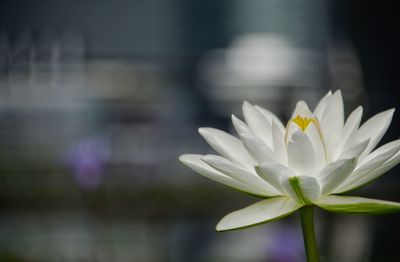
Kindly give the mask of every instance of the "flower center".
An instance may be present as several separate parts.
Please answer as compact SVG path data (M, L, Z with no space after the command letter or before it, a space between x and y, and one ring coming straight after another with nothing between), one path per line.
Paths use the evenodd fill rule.
M305 130L310 123L312 122L316 125L316 120L315 118L303 117L299 116L301 115L297 115L297 116L291 119L291 121L298 125L301 129L302 131L306 131Z

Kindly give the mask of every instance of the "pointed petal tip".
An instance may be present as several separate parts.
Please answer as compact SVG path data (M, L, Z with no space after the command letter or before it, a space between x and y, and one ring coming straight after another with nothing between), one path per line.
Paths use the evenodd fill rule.
M198 127L198 132L201 136L206 137L204 136L209 136L210 134L210 132L214 131L212 130L217 131L221 131L219 130L214 128L208 127L200 127L199 129Z
M295 108L292 114L292 118L296 116L297 115L305 116L309 117L313 117L313 114L309 108L307 104L304 100L299 100L296 104Z
M360 115L360 122L362 117L362 116L364 112L364 109L362 105L359 105L353 112L358 115Z
M389 109L387 111L389 115L390 113L393 117L393 115L396 109L394 108Z
M223 223L223 219L220 221L219 221L215 228L216 231L219 232L224 232L231 231L239 229L245 228L245 226L243 227L228 227Z
M343 98L342 93L340 89L336 90L332 95L332 99L338 99L334 102L339 103L343 103Z
M199 129L198 127L198 132L203 138L204 139L208 142L208 139L212 139L211 138L210 132L209 132L211 128L205 127L200 127Z
M303 107L308 107L307 103L303 100L299 100L296 104L296 107L300 106Z
M363 112L363 108L364 109L362 105L357 106L353 111L352 111L350 115L353 114L361 114L362 116Z
M242 104L242 108L243 112L246 108L250 108L248 107L252 106L252 104L245 100L244 100Z
M185 163L183 162L187 159L187 155L185 153L184 155L180 155L178 158L178 161L181 163Z
M337 89L333 94L333 95L337 95L336 94L341 96L342 94L341 89ZM329 92L333 93L330 91L329 91Z
M395 108L392 108L388 109L384 111L383 111L379 114L384 114L388 116L386 117L391 117L389 118L393 117L394 111L395 113Z
M237 124L241 123L240 124L244 122L241 120L233 114L231 114L231 120L235 126L235 123L239 123Z
M253 105L247 101L245 101L247 100L243 101L242 106L242 110L245 117L246 120L246 114L247 114L253 110Z
M198 154L182 154L184 155L180 155L178 159L179 162L185 165L192 163L197 160L200 159L201 159L202 155Z
M224 229L220 224L219 222L216 226L215 230L218 232L222 232L227 230L225 229L224 231Z
M228 227L222 223L222 220L216 225L215 230L218 232L223 232L232 231L240 229L246 228L246 226L238 227Z
M202 127L198 128L198 133L201 135L203 135L206 131L207 128L205 127Z
M321 99L321 100L326 99L332 96L333 94L332 90L328 90L328 91Z

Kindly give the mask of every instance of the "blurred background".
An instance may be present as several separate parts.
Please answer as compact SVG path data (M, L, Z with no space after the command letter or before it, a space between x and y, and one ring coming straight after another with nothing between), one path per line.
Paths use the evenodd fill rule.
M399 107L398 75L399 51L397 10L386 3L350 0L325 1L253 0L242 1L126 0L40 0L0 0L0 261L258 261L281 262L304 261L302 237L297 215L269 224L242 231L223 233L215 233L214 228L219 219L229 212L245 207L257 199L233 191L198 175L178 163L177 158L181 153L208 153L212 151L197 133L198 126L210 126L226 130L232 130L229 119L232 112L240 116L241 102L245 100L265 106L286 122L296 100L305 99L313 108L321 96L329 90L342 89L347 114L360 104L364 105L364 119L391 107ZM323 261L395 261L399 259L397 244L400 228L398 215L370 216L337 215L319 211L317 215L318 238ZM359 191L359 195L399 201L399 168L395 168L376 182ZM399 138L400 117L398 111L383 142Z

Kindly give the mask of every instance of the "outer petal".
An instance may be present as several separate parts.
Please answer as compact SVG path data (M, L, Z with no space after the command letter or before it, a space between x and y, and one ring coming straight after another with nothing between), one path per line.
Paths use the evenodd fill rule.
M397 164L396 158L399 153L400 147L400 139L391 142L382 146L376 150L366 157L361 160L358 166L351 176L341 185L333 192L339 193L348 191L361 186L369 182L385 172Z
M321 192L321 196L330 193L334 189L340 184L344 182L347 177L351 174L355 167L357 162L355 158L351 159L345 159L339 160L328 165L323 169L321 171L318 176L318 180L319 180L322 187Z
M287 190L286 191L285 187L282 182L288 180L289 177L295 176L295 175L292 170L280 164L272 163L266 163L256 168L257 172L261 178L268 182L271 185L280 191L280 192L285 194Z
M290 214L299 209L302 205L286 197L277 197L274 198L263 200L245 208L231 213L225 216L217 225L216 230L219 231L225 231L230 230L239 229L273 221L277 220Z
M229 159L234 162L243 166L249 169L253 169L256 163L251 157L245 149L243 145L239 139L223 131L217 129L211 128L199 128L199 132L211 147L217 152L221 155Z
M242 133L240 136L245 147L250 154L256 161L259 164L266 162L276 162L278 161L275 154L270 147L265 144L262 140L254 136Z
M316 199L320 197L320 185L315 177L308 176L294 176L290 177L282 183L285 188L287 194L297 201L301 203L305 203L307 204L311 203Z
M380 214L391 213L400 211L400 203L390 201L386 201L366 198L359 197L343 196L329 195L331 196L326 196L318 200L315 204L324 209L328 211L340 213L365 214Z
M288 160L288 164L290 168L296 172L296 175L313 175L314 173L315 164L314 153L311 141L309 139L306 134L300 131L295 131L291 137L287 145Z
M241 168L230 161L220 156L214 155L206 155L201 159L215 169L228 176L239 181L240 182L258 190L262 190L266 195L270 196L274 196L279 195L279 192L272 186L260 178L255 172L253 173Z
M342 97L340 90L338 90L329 99L321 117L320 122L325 144L327 148L328 154L328 158L332 159L335 157L338 144L340 140L340 136L342 132L344 124L344 109Z
M359 125L361 121L361 118L363 113L363 109L360 105L351 113L347 119L343 129L339 143L338 148L337 154L339 154L342 150L348 148L346 147L351 146L354 144L348 139L351 139L358 130Z
M275 153L277 157L283 164L287 165L288 160L286 147L284 133L279 127L279 123L278 125L274 120L272 123L273 148Z
M370 142L367 148L364 152L362 156L366 155L374 149L381 139L386 132L391 122L394 113L394 109L391 109L380 113L374 116L367 121L363 124L355 135L354 140L356 142L366 141L364 140L370 139Z
M365 175L361 178L353 183L351 189L349 190L356 188L361 187L367 184L380 176L398 164L399 164L400 160L400 152L398 152L398 153L379 167L377 168Z
M268 196L264 190L260 190L253 188L234 179L227 176L216 170L201 160L202 155L189 154L180 155L179 159L181 163L190 168L196 172L210 179L240 191L246 192L254 195L263 196Z
M253 135L253 134L245 123L239 119L232 115L232 121L234 126L241 138L244 145L246 149L250 154L256 162L260 164L266 162L276 162L277 160L275 153L260 139Z
M255 105L255 107L258 111L264 115L264 117L268 119L270 123L275 122L278 128L283 132L284 132L285 128L281 121L275 114L270 111L263 108L257 105Z
M314 111L314 115L319 119L321 119L323 111L324 111L328 101L332 95L332 93L330 90L318 103Z
M339 155L338 159L343 159L350 158L359 157L364 150L365 150L369 143L369 140L367 140L360 143L355 144L351 146L346 149Z
M391 157L395 154L400 150L400 139L397 139L386 144L373 151L373 152L361 160L359 164L359 168L361 168L366 165L372 162L377 158L383 157L384 158L388 158L384 161Z
M251 131L266 144L271 148L272 146L272 132L271 123L252 105L247 102L243 102L243 111L244 117Z
M252 134L252 133L247 125L242 121L238 118L232 114L231 117L232 122L238 134L244 133L247 134Z

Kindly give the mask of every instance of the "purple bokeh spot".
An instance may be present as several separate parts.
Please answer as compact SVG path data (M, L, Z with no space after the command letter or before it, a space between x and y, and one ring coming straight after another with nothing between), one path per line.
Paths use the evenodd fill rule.
M276 234L272 245L269 250L269 261L278 262L297 262L301 261L302 254L303 250L302 239L300 238L301 232L292 227L281 227Z
M87 188L95 188L101 185L103 180L104 166L106 162L110 159L110 149L109 144L107 139L103 137L95 137L79 141L75 144L68 150L66 158L66 165L71 169L77 183L81 186Z

